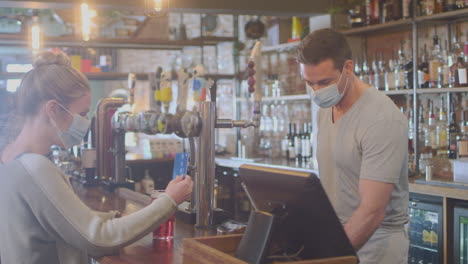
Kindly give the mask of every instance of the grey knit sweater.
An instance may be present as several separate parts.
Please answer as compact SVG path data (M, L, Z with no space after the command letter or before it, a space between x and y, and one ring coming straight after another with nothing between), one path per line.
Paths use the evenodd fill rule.
M0 223L0 255L2 264L26 264L87 263L89 256L98 257L114 253L120 248L134 242L150 232L173 214L176 209L176 204L169 196L163 196L138 212L119 218L114 218L115 213L98 213L88 208L75 194L67 177L50 162L46 157L35 154L24 154L15 160L4 164L0 164L0 214L2 215Z

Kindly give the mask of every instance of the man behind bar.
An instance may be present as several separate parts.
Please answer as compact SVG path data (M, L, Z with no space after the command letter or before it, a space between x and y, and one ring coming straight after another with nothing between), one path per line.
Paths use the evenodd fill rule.
M390 99L374 87L361 81L354 73L354 64L350 47L342 34L330 29L322 29L309 34L301 43L298 53L298 60L301 66L301 73L313 101L321 108L318 113L317 156L321 181L353 246L357 250L361 263L368 264L407 263L409 242L404 226L408 221L407 209L408 205L408 168L407 159L408 129L407 120Z

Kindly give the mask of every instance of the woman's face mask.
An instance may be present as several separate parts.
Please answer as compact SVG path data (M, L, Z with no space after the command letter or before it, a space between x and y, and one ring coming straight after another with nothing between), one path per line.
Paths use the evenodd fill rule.
M60 131L55 121L51 118L53 124L57 131L57 134L63 144L64 148L70 148L74 146L79 145L87 133L89 129L91 121L83 117L78 114L73 114L67 109L63 105L59 104L65 111L73 117L73 121L69 128L65 131Z
M307 84L311 99L321 108L327 108L332 107L339 103L343 97L346 92L348 88L349 77L345 76L346 80L344 86L343 91L340 95L340 90L338 85L343 85L341 82L343 76L344 70L343 70L337 83L328 86L317 91L315 91Z

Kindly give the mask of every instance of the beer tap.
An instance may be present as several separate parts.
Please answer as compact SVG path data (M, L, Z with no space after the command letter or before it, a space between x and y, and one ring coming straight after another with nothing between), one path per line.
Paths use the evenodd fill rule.
M164 105L164 112L154 109L137 114L127 111L116 111L110 124L114 146L112 149L114 157L111 163L114 167L115 179L122 180L125 164L124 133L129 131L151 134L170 134L174 133L180 137L189 139L191 156L189 169L194 179L195 190L189 209L190 213L196 212L196 226L200 228L209 227L215 223L214 214L215 147L215 128L258 127L259 123L261 92L261 68L254 76L256 80L254 93L255 102L253 120L242 120L216 119L216 112L215 91L210 91L215 84L213 80L204 78L206 77L204 66L200 65L195 67L191 73L185 69L178 70L178 86L177 111L174 115L169 113L169 107L172 100L172 77L169 71L161 71L161 76L158 88L158 73L149 79L155 92L156 106L158 101ZM99 130L107 131L104 112L109 108L97 108L100 113L98 117ZM257 43L250 59L257 65L261 65L260 43ZM106 98L101 101L100 105L115 106L124 102ZM135 86L136 78L129 76L129 85L131 96ZM105 158L109 156L99 154L108 151L104 145L98 149L98 156ZM106 164L106 161L102 161L98 164ZM132 96L129 101L133 102Z

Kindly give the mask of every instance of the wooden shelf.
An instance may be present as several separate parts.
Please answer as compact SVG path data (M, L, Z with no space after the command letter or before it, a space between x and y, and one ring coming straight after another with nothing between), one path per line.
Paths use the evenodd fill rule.
M452 88L437 88L421 89L417 89L418 94L422 94L441 93L459 93L468 92L468 87L456 87Z
M413 20L418 23L427 22L440 22L458 20L468 20L468 9L466 8L464 9L458 10L445 12L427 16L423 16L417 17Z
M286 101L305 100L310 100L310 96L306 94L300 94L296 95L288 95L276 97L263 97L262 100L263 102L280 101ZM248 99L243 97L239 97L235 99L239 102L244 102L248 100Z
M437 23L449 21L468 20L468 8L458 10L450 11L432 15L426 16L415 17L414 19L404 19L396 21L392 21L387 23L355 28L340 31L344 34L349 36L354 35L362 35L374 33L385 30L400 30L410 28L412 23L422 23L433 22Z
M347 36L362 34L367 34L374 33L378 31L381 31L386 29L389 30L393 29L393 30L409 28L411 25L412 19L402 19L404 20L392 21L387 23L374 25L370 26L356 28L340 31L345 35L349 35Z
M105 72L101 72L93 73L84 73L87 78L91 81L109 81L128 80L128 73ZM226 74L207 74L206 77L215 80L221 80L225 79L227 80L234 79L236 75ZM0 73L0 80L17 79L21 79L24 75L24 73ZM137 80L148 80L148 73L136 73ZM173 77L176 79L176 76Z
M278 45L272 46L266 46L262 47L262 52L266 53L271 52L281 52L297 48L301 42L299 41L296 42L286 43Z
M384 91L383 92L387 95L402 95L413 94L413 89L403 89L401 90Z
M198 38L187 40L177 41L173 40L147 39L95 39L87 42L71 37L46 37L43 42L45 47L79 47L102 48L116 48L139 49L155 49L178 50L185 48L183 47L198 46L204 46L215 45L222 42L234 41L236 39L232 37L210 37ZM0 45L7 46L29 46L29 40L26 36L18 34L0 34Z

